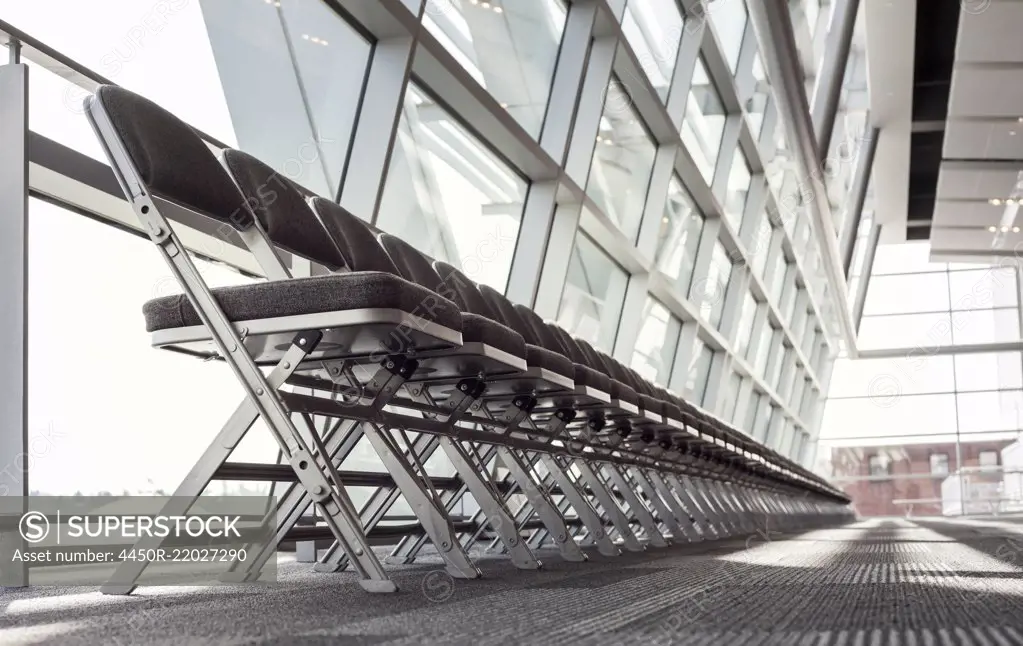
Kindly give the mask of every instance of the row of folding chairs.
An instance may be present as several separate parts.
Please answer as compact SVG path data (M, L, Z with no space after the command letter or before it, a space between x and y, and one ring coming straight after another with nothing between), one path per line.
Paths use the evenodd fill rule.
M585 560L587 545L603 554L752 533L764 522L786 531L846 521L851 517L847 497L821 479L540 316L444 262L432 260L401 238L378 231L330 200L313 194L252 156L232 149L215 152L190 127L151 101L115 86L104 86L85 101L87 115L140 222L177 279L184 293L151 300L142 309L154 347L227 363L247 394L168 503L167 513L183 514L214 478L245 469L228 461L234 448L259 419L281 447L281 463L262 472L288 484L272 514L277 540L230 574L236 580L255 580L280 541L324 535L333 540L318 558L317 570L336 572L352 566L369 592L396 590L370 541L388 535L396 561L410 562L430 543L453 576L472 579L482 574L468 553L481 540L523 569L539 568L536 549L552 545L565 560ZM171 225L197 215L215 220L251 253L268 279L263 283L209 289ZM345 487L356 475L340 470L345 458L365 438L387 470L387 482L358 510ZM133 589L146 564L125 561L103 590L126 594ZM383 522L401 497L419 521L397 532ZM439 450L456 470L456 478L433 478L424 466ZM479 509L467 520L451 521L452 510L468 495ZM313 276L293 278L290 259L296 256L312 261ZM159 547L160 539L140 539L139 549ZM303 527L312 509L316 525Z

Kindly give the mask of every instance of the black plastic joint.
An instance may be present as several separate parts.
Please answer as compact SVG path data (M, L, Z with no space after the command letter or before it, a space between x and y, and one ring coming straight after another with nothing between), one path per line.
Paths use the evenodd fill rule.
M617 434L623 439L628 438L632 431L631 427L625 426L621 426L616 429Z
M512 400L512 405L516 408L527 413L531 413L537 405L537 398L530 396L519 396Z
M595 432L599 432L605 427L607 423L605 419L601 417L591 417L587 422L588 428Z
M641 441L645 443L652 443L655 439L653 431L646 430L642 432L641 437Z
M556 418L567 423L569 423L575 419L576 415L576 411L569 409L559 409L555 414Z
M402 355L392 355L381 361L381 366L391 374L407 379L413 375L418 367L418 361Z
M464 395L473 399L477 399L482 396L486 389L486 384L484 381L473 378L471 379L463 379L458 384L458 391Z
M298 333L293 339L292 344L301 348L307 354L311 354L319 344L323 337L323 332L320 330L307 330Z

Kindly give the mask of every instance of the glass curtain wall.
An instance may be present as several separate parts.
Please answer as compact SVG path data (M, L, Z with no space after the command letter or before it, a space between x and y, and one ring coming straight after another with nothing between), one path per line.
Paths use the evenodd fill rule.
M817 466L853 497L859 513L866 515L947 515L1009 509L1020 504L1007 493L999 464L1002 450L1018 441L1023 431L1023 355L1018 351L997 350L995 343L1020 341L1018 290L1015 268L930 262L927 242L878 246L866 295L859 350L883 356L856 360L840 359L835 363L818 446Z

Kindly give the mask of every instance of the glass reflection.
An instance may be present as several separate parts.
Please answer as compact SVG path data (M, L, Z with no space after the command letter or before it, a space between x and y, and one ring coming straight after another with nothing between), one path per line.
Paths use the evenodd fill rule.
M488 284L501 291L505 289L518 233L527 184L502 161L474 138L424 92L411 85L407 93L376 225L381 229L399 235L433 258L459 266L475 281Z

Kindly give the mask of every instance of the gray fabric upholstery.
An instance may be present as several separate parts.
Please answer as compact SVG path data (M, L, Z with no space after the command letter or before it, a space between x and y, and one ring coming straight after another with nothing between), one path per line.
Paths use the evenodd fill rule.
M97 89L95 97L109 117L131 160L152 193L189 207L242 230L252 225L252 215L243 198L212 152L191 127L163 108L145 98L117 86L105 85Z
M372 230L363 222L336 203L320 197L314 197L309 204L331 236L342 255L346 266L354 271L372 271L389 273L400 275L399 271L378 242Z
M526 358L528 366L536 366L553 372L567 378L575 380L574 365L569 359L559 354L536 345L526 344Z
M269 237L277 246L333 269L345 267L345 261L341 253L306 201L313 194L254 157L238 150L228 149L223 152L223 162Z
M509 328L485 317L470 313L462 312L462 325L463 343L476 342L484 343L522 359L526 357L525 342L521 335Z
M432 261L406 241L386 233L380 233L377 237L378 241L398 270L399 276L433 290L444 281L433 267Z
M457 331L461 330L461 317L457 307L452 303L395 275L376 272L356 272L218 288L211 291L230 321L238 321L369 308L398 309ZM197 313L185 295L172 295L148 301L143 307L147 331L202 324Z
M462 272L453 266L443 261L434 261L433 266L444 283L433 290L459 304L467 311L496 320L500 318L485 300L476 284Z

